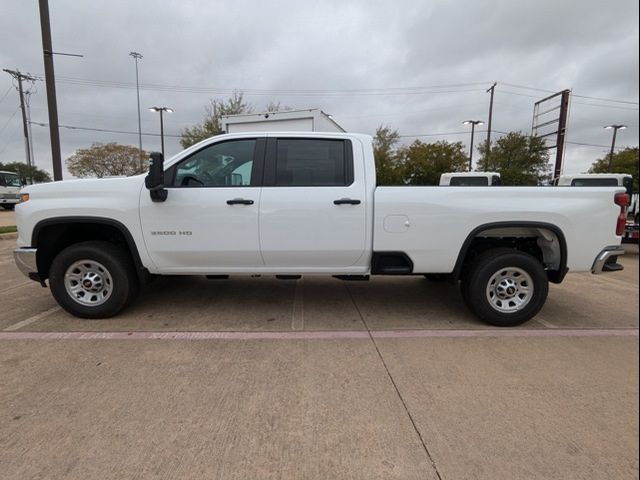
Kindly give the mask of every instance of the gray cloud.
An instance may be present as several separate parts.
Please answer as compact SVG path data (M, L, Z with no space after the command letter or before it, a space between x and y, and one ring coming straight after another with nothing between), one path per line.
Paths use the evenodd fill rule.
M462 2L377 1L269 2L242 0L231 2L194 1L172 2L107 1L80 2L61 0L50 3L54 50L83 53L85 58L55 57L60 124L137 132L135 89L68 84L68 78L126 82L130 88L135 81L134 63L127 53L133 49L145 55L140 63L141 83L247 90L247 98L260 110L272 99L297 108L323 108L351 131L373 133L377 125L388 124L404 135L456 132L466 133L425 138L468 142L468 134L460 122L468 118L487 119L488 97L485 90L493 80L498 81L494 112L495 129L530 131L533 102L546 93L505 85L509 83L556 91L566 88L587 96L638 101L638 2L625 0L606 4L595 1L532 2L494 1ZM2 11L3 27L0 31L0 66L39 74L43 72L37 2L3 0ZM574 97L570 120L569 141L607 146L611 135L601 127L612 122L630 125L619 137L618 146L638 145L638 106ZM174 133L201 120L211 92L141 90L143 132L158 132L158 119L145 108L157 103L174 107L176 112L167 119L166 132ZM0 105L0 109L0 162L24 159L19 113L12 117L18 104L16 92L11 91ZM356 90L475 83L484 84L439 89L450 93L433 92L365 95L295 95L288 93L251 94L253 90ZM138 136L60 129L64 158L94 142L114 141L136 145ZM584 171L607 148L568 144L566 172ZM48 129L33 125L37 164L50 170ZM47 122L45 87L41 82L31 100L33 121ZM4 72L0 79L0 97L9 89L12 80ZM143 147L158 150L159 139L145 136ZM178 139L168 138L167 153L179 152Z

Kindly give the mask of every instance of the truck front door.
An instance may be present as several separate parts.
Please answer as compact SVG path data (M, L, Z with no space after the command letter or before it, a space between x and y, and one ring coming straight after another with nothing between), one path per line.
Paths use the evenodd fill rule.
M161 272L203 273L264 266L260 252L258 229L258 218L265 144L265 138L243 138L211 144L185 158L165 172L168 194L167 201L156 203L151 201L147 192L143 190L141 200L141 221L145 242L151 258Z

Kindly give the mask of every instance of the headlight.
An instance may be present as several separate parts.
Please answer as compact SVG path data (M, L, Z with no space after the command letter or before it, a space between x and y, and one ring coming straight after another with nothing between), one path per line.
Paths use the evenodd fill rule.
M30 197L28 193L21 193L19 196L19 203L23 203L28 201Z

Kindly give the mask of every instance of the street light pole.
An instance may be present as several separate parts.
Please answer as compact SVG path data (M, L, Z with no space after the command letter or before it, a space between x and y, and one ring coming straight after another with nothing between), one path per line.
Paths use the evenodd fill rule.
M616 138L617 134L617 130L622 129L622 130L627 128L627 126L619 124L618 125L614 124L615 125L610 125L603 127L606 129L612 129L613 131L612 141L610 153L608 163L608 172L611 173L612 166L612 162L614 153Z
M155 106L148 109L151 111L158 112L160 115L160 125L161 147L161 152L164 159L164 139L163 118L163 113L165 112L169 113L173 113L173 109L168 107L159 107Z
M472 128L471 133L470 150L469 163L469 171L472 171L472 167L473 149L474 138L475 126L478 125L483 125L484 123L483 121L477 120L467 120L462 123L466 125L471 124Z
M144 57L138 52L133 51L128 54L135 60L136 78L137 105L138 113L138 128L139 142L140 168L143 168L142 139L141 132L141 115L140 106L139 83L138 60Z

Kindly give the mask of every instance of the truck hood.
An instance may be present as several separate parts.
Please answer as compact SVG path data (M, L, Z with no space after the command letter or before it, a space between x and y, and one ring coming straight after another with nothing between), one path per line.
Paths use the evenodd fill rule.
M20 193L27 193L31 196L41 198L61 198L84 197L88 194L108 197L114 195L120 195L134 191L143 186L145 174L128 177L107 178L99 179L84 179L60 181L27 186L22 189Z

